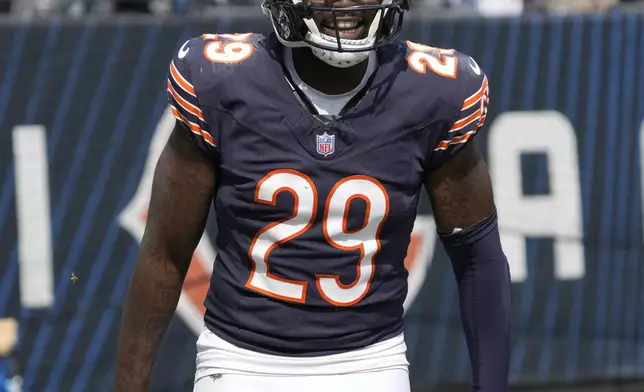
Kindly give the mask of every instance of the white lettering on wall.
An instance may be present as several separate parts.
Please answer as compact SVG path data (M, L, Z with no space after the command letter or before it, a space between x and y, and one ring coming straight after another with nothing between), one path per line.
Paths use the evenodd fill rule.
M582 211L576 134L570 121L561 113L554 111L537 112L510 112L500 115L491 126L489 140L489 164L494 186L496 202L499 214L499 224L503 247L509 261L513 282L523 282L527 277L527 266L526 237L550 237L554 239L554 276L561 280L581 279L585 273L584 251L582 241ZM527 195L523 194L521 156L528 153L541 153L546 155L548 161L549 195Z
M13 128L12 136L15 171L15 187L18 239L19 275L21 304L23 308L43 308L50 307L54 302L53 283L53 266L50 205L50 192L49 188L46 131L42 125L21 125Z

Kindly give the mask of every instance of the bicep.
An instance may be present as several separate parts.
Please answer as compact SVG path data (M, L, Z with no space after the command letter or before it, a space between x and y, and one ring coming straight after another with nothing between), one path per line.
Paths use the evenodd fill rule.
M178 261L189 260L202 235L216 186L216 167L203 156L188 138L178 121L160 157L155 170L147 224L142 245L142 251L163 252L165 257Z
M494 202L492 186L488 168L479 150L473 142L468 142L454 157L438 168L427 173L424 181L431 203L439 232L446 234L452 233L457 228L465 228L483 220L494 212Z

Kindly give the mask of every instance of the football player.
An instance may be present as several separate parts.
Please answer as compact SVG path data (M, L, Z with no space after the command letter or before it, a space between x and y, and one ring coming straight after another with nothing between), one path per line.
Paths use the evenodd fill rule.
M186 41L170 63L166 91L177 123L156 167L147 226L124 310L119 345L116 392L146 391L157 349L177 305L192 254L201 237L211 204L215 206L219 230L216 241L217 255L205 304L205 327L197 342L195 392L293 392L297 391L406 392L410 390L403 329L403 304L407 291L407 273L404 262L423 184L429 194L441 239L451 259L458 284L461 314L472 367L474 391L502 392L507 390L510 337L510 284L508 264L500 244L493 194L487 167L473 140L486 119L488 100L488 79L473 59L458 52L397 40L410 0L265 0L262 5L275 30L269 37L255 34L208 34Z

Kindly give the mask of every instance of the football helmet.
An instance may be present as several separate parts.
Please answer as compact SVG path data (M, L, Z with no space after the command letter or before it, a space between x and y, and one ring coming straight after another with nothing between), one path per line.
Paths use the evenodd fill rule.
M353 66L368 58L368 53L395 40L401 32L404 12L410 8L411 0L382 0L381 4L359 5L344 7L335 7L331 5L310 4L301 0L263 0L262 7L264 13L270 17L273 27L280 42L287 47L310 47L316 56L332 66L344 68ZM375 16L367 30L366 37L359 39L347 39L341 37L342 31L339 26L338 15L342 16L351 13L366 13L375 11ZM318 12L323 13L329 17L331 28L325 31L334 31L334 35L324 34L313 19L313 15Z

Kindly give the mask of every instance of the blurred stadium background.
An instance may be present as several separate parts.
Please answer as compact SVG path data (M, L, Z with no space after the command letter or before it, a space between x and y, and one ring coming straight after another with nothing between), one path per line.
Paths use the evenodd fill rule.
M477 140L487 157L494 181L504 246L511 262L514 294L514 341L511 368L512 391L644 391L644 5L643 1L590 0L415 0L404 35L407 39L471 54L488 74L491 82L491 105L486 130ZM190 36L222 32L269 32L269 22L262 17L256 0L0 0L0 95L0 391L56 392L109 391L114 367L115 346L123 296L134 263L145 218L151 170L174 120L166 110L163 86L167 64L174 51ZM469 374L466 350L460 329L455 287L446 255L437 243L428 202L422 202L407 262L410 272L410 297L406 305L406 332L414 391L466 391ZM153 380L152 391L191 391L196 335L200 327L201 303L213 254L211 241L217 229L212 218L184 288L184 299L163 344Z

